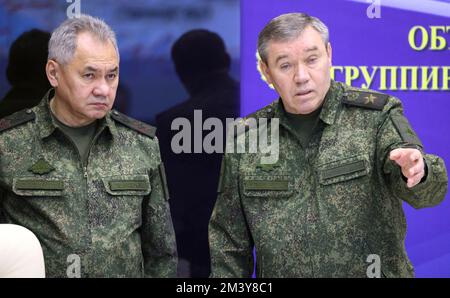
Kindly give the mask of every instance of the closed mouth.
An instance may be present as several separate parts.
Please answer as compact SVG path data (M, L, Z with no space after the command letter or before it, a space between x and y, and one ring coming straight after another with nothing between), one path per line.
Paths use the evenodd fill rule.
M296 93L295 95L298 96L303 96L307 95L313 91L311 90L304 90L306 91L301 91Z
M99 106L103 106L107 107L107 104L105 103L92 103L91 105Z

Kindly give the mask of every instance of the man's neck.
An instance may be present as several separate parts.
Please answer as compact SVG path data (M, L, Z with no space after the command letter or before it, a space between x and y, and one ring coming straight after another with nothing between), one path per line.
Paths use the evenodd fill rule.
M50 109L52 113L57 119L59 121L65 125L71 127L83 127L88 125L94 122L96 120L88 119L81 119L74 116L61 104L60 103L55 95L50 101L49 103Z

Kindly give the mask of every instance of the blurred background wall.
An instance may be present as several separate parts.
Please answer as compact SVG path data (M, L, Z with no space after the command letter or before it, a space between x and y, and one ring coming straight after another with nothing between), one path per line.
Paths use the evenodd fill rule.
M239 0L136 0L132 1L118 0L79 0L81 12L102 18L116 31L121 55L120 70L120 81L129 91L126 97L131 100L126 112L133 117L154 124L156 114L182 101L188 97L176 74L170 58L170 49L175 40L188 30L202 28L218 33L223 39L232 58L231 75L239 81L240 43L240 23ZM66 18L67 10L72 11L73 0L0 0L0 99L4 96L10 87L5 74L9 48L13 41L23 32L35 28L50 32Z

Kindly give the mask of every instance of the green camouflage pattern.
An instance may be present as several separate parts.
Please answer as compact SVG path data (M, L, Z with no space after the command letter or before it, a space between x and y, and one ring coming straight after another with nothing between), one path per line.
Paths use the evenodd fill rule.
M381 263L381 277L414 277L414 271L406 253L404 243L407 226L401 202L406 202L415 208L435 206L443 200L447 190L448 179L444 161L438 157L428 154L424 155L428 175L417 185L410 189L406 185L399 166L389 159L389 152L395 148L412 147L423 150L422 145L402 114L402 105L398 99L367 90L362 91L332 80L330 89L326 96L320 116L319 127L306 148L302 148L283 112L282 104L277 101L249 116L255 118L280 118L279 130L280 154L276 166L264 166L260 164L261 153L226 153L223 160L218 198L209 224L209 236L212 264L212 277L251 277L253 270L253 247L256 251L256 277L366 277L369 265L368 256L374 254L379 256ZM364 107L361 92L372 94ZM251 128L245 132L247 139L251 129L257 128ZM400 116L405 120L398 124Z
M27 112L35 115L32 120L0 132L0 222L17 224L26 227L35 233L43 247L47 277L67 277L67 271L73 263L68 256L79 255L81 277L175 277L177 262L175 237L170 215L169 204L162 175L158 140L131 128L137 126L144 130L145 124L129 120L126 126L111 118L112 111L102 120L90 148L90 154L86 162L82 161L74 143L54 124L49 111L49 93L39 105Z

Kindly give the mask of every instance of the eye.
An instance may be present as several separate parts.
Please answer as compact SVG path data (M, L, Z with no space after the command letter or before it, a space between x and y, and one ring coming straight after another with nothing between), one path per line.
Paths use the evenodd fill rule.
M94 78L95 77L93 73L86 73L88 74L84 74L83 77L84 78L90 80Z
M284 63L280 65L280 69L283 70L288 70L290 68L290 64L288 63Z
M318 59L317 57L312 57L308 59L307 62L308 64L312 64L316 62Z
M117 74L113 73L109 74L107 76L108 81L109 80L114 80L117 76Z

